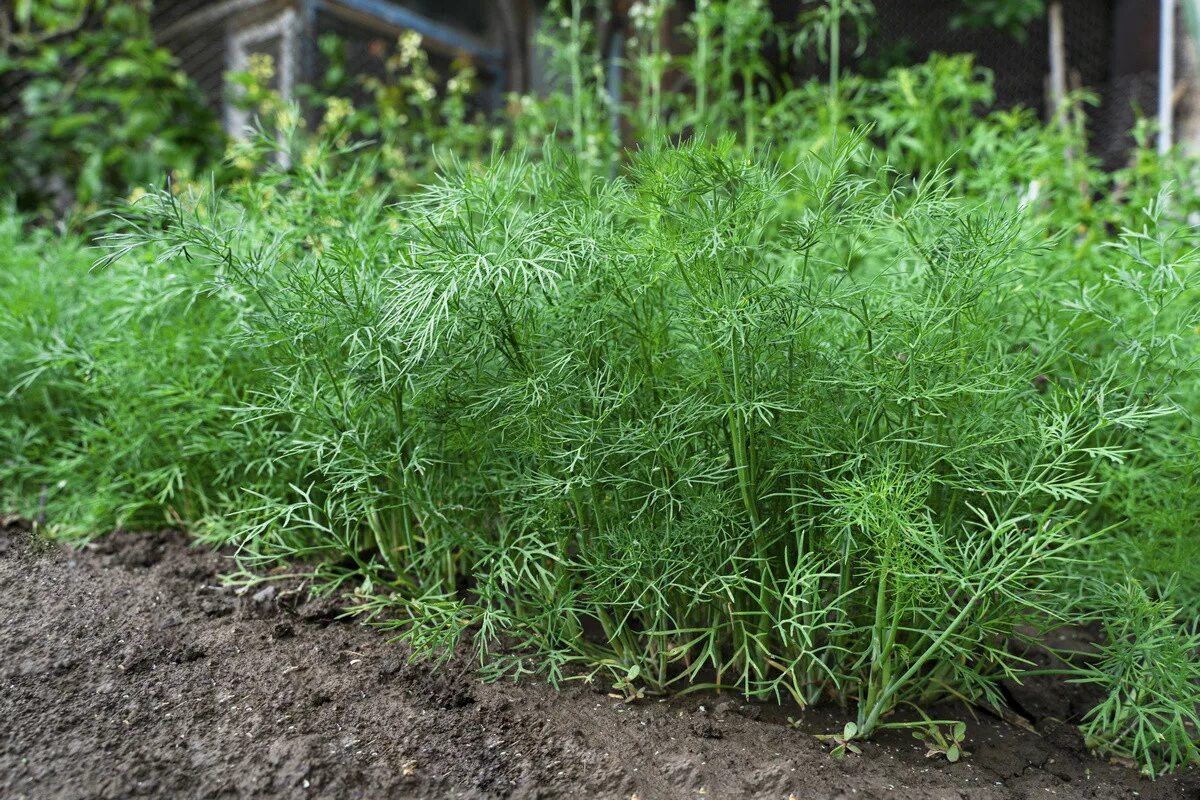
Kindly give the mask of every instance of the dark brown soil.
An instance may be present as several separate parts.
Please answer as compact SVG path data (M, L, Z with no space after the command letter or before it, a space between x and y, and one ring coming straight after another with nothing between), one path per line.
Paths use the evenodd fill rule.
M956 764L925 758L922 745L895 731L838 764L810 734L839 727L835 712L809 713L801 731L789 728L781 709L712 696L625 704L580 684L559 693L540 683L482 685L464 658L440 670L406 662L404 652L373 630L336 620L336 607L269 590L237 594L216 580L229 563L216 554L191 550L177 534L114 535L76 552L38 543L12 526L0 535L0 798L440 798L444 797L607 798L949 799L1052 798L1199 798L1200 777L1195 769L1154 782L1088 755L1069 719L1080 712L1078 699L1056 688L1016 689L1017 699L1036 724L1037 734L958 708L950 711L970 720L968 758Z

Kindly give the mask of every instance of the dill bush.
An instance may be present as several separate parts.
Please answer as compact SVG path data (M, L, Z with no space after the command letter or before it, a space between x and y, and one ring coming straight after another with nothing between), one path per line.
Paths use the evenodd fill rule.
M223 490L240 484L237 432L228 431L228 406L237 404L252 369L250 354L228 349L231 331L237 326L237 309L195 291L200 277L176 264L170 272L159 270L150 258L131 258L101 273L88 271L97 256L77 238L53 238L47 230L29 230L11 208L0 220L0 363L4 376L0 389L0 497L7 508L39 521L50 521L58 535L88 537L117 525L143 530L157 525L190 523L221 506Z
M1195 657L1200 648L1200 633L1185 627L1178 609L1167 600L1154 598L1132 580L1108 588L1097 610L1106 638L1099 646L1099 657L1081 666L1071 681L1097 685L1107 692L1101 701L1088 712L1081 727L1090 748L1125 759L1151 777L1200 761L1200 747L1195 736L1200 720L1196 699L1200 692L1200 661Z
M270 205L248 190L194 202L158 192L138 205L143 222L128 246L151 242L162 260L187 259L216 294L239 299L239 349L255 354L263 374L235 416L276 436L247 472L293 476L254 493L232 535L251 559L311 558L331 589L350 577L368 581L359 605L431 656L468 636L490 673L602 677L628 693L719 687L808 705L826 696L857 705L856 735L870 736L900 704L954 695L1002 704L996 684L1025 666L1006 643L1072 617L1071 570L1098 528L1084 523L1102 487L1105 462L1119 463L1172 408L1118 366L1122 355L1089 349L1106 296L1151 286L1149 313L1178 288L1155 274L1140 245L1152 234L1130 234L1119 252L1125 283L1041 286L1049 244L1029 236L1029 215L1017 207L963 198L940 172L912 182L880 164L862 135L837 140L786 169L768 157L751 157L730 139L645 148L618 178L600 177L552 145L536 159L500 154L483 166L447 160L439 180L392 209L353 173L300 169L270 184Z

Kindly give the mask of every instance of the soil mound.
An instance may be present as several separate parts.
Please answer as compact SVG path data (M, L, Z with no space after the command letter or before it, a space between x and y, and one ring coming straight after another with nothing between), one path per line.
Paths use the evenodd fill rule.
M946 711L968 720L968 757L955 764L925 757L925 746L901 732L890 732L838 764L810 734L840 728L836 711L809 712L798 731L786 725L787 710L709 695L627 704L606 695L607 687L576 685L558 693L540 682L482 684L465 655L438 670L407 661L403 649L360 625L336 620L336 608L275 586L238 594L217 581L231 563L218 554L192 549L180 534L112 535L79 550L48 546L11 523L0 532L0 799L61 798L642 798L728 798L1006 800L1017 798L1200 798L1200 772L1194 769L1153 782L1087 754L1072 723L1085 704L1059 686L1012 687L1016 700L1034 722L1036 733L958 708Z

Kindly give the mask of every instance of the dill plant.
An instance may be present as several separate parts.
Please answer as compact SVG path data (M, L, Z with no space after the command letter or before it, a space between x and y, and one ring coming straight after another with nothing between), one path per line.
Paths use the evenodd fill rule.
M384 225L384 195L372 186L380 166L374 158L350 159L351 146L317 140L317 156L266 171L260 180L236 187L225 201L215 192L192 187L179 193L151 193L125 217L123 229L108 237L109 261L118 262L153 242L152 257L161 264L185 263L202 273L192 286L198 296L237 308L239 324L228 333L227 346L255 363L250 374L239 386L241 396L227 407L227 438L240 447L241 483L234 486L224 515L203 520L201 534L213 541L237 541L248 562L289 557L318 563L321 576L369 575L368 565L357 557L376 540L360 541L339 527L344 519L349 528L364 522L358 508L373 508L373 489L386 491L399 444L380 439L393 429L374 426L380 408L371 386L378 373L354 354L364 351L378 361L386 359L388 343L373 334L369 321L380 301L372 295L384 240L373 232ZM262 137L251 145L267 150L276 146L274 137ZM164 236L158 227L187 230L184 238ZM314 483L314 458L324 466L319 476L330 483ZM362 536L386 536L375 527Z
M240 483L238 448L226 431L227 407L240 402L240 390L249 378L248 355L228 347L239 317L237 307L197 293L199 278L179 263L170 271L159 270L150 258L134 257L105 272L89 270L97 255L79 238L54 239L47 231L26 231L23 218L10 214L0 221L0 248L4 252L0 280L0 393L0 493L6 505L48 525L58 535L87 538L119 525L139 529L192 522L223 507L224 494Z
M1194 653L1166 610L1194 598L1196 478L1196 262L1186 216L1197 209L1185 165L1140 151L1127 169L1106 177L1088 159L1080 125L1042 127L1028 112L971 113L991 98L989 78L966 58L937 58L872 82L849 75L833 55L841 26L865 24L869 3L822 4L796 45L821 47L838 88L812 84L786 92L764 80L762 55L723 38L757 39L770 18L761 4L699 3L683 34L694 50L674 58L659 38L671 4L650 3L631 52L642 103L602 100L606 72L587 2L560 4L559 88L543 101L521 100L505 132L512 154L480 156L481 136L427 129L449 146L425 188L411 193L412 175L431 175L425 154L410 162L393 140L375 148L351 140L361 118L326 117L310 137L296 113L266 93L270 131L234 148L254 177L225 189L152 192L125 213L100 295L38 331L8 324L0 362L23 381L6 394L6 478L23 474L22 503L70 472L70 497L99 518L182 520L209 542L232 543L252 566L282 563L313 578L317 592L353 592L357 608L431 657L469 640L488 674L605 680L628 697L717 687L806 705L828 698L855 710L838 747L893 724L896 709L949 697L1003 704L996 684L1028 667L1009 643L1104 609L1107 636L1098 659L1079 661L1073 675L1105 687L1111 696L1084 723L1093 743L1158 768L1184 762L1184 691L1130 704L1128 691L1155 662L1195 665ZM962 753L959 726L923 718L931 751ZM1123 618L1106 593L1130 577L1138 601ZM616 133L624 121L640 132L640 151L622 155ZM104 362L106 391L78 390L90 364ZM663 89L670 68L682 70L695 95ZM528 147L554 131L573 148ZM28 292L8 304L27 316ZM32 286L27 265L11 285Z
M1126 581L1106 588L1097 610L1105 635L1097 657L1088 660L1074 672L1071 681L1095 685L1106 692L1100 702L1088 712L1081 727L1089 748L1127 760L1144 773L1153 777L1189 764L1200 764L1200 747L1196 735L1200 720L1200 634L1188 628L1171 601L1152 597L1134 581Z
M813 152L787 169L723 141L647 147L613 180L551 146L537 159L499 155L483 167L447 159L441 179L392 210L353 176L305 168L276 183L276 202L265 209L243 198L194 205L160 194L140 234L165 255L208 265L220 290L248 299L243 346L260 355L265 377L237 417L270 425L280 438L258 467L294 475L288 487L258 492L235 537L250 556L315 558L329 588L355 576L374 588L360 603L431 656L467 636L491 673L602 677L631 694L715 687L808 704L827 696L856 707L855 735L870 737L899 705L953 695L1002 703L995 684L1023 669L1004 643L1071 613L1064 577L1094 529L1079 524L1100 487L1099 463L1123 458L1132 436L1167 412L1081 360L1054 304L1031 290L1045 246L1028 237L1020 211L960 198L941 173L911 183L877 163L858 135Z

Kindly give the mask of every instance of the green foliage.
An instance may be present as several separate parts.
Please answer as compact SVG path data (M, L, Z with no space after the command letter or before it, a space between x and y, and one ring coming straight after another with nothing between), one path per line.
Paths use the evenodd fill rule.
M926 62L909 67L898 67L890 69L883 80L863 88L874 95L852 105L850 120L863 126L873 124L873 132L885 151L889 163L904 166L913 171L929 172L952 164L959 168L972 155L961 148L982 132L978 112L991 106L994 98L991 73L976 67L970 55L945 56L934 54Z
M791 87L774 83L758 46L771 21L765 4L699 3L678 34L687 51L669 54L663 36L669 2L636 7L626 79L640 94L613 102L590 3L566 0L544 35L559 84L545 98L512 98L509 118L491 132L470 115L465 90L442 85L412 37L401 42L389 83L366 84L374 104L354 109L335 40L322 43L336 69L309 97L311 117L269 91L269 61L235 78L261 130L228 151L240 178L221 190L195 184L148 191L114 225L105 269L89 273L79 248L3 228L1 373L15 377L0 406L5 500L66 530L179 521L209 542L234 544L250 567L287 563L432 658L469 642L487 675L599 680L631 702L656 693L723 687L755 697L843 703L853 719L831 742L840 756L883 727L912 727L932 755L965 756L962 723L928 719L919 709L947 696L1002 705L998 684L1029 667L1009 644L1101 613L1108 633L1100 656L1072 673L1113 693L1084 723L1096 746L1163 770L1190 754L1180 686L1148 673L1151 649L1189 675L1195 651L1164 603L1197 608L1199 276L1190 216L1200 210L1193 161L1137 149L1128 167L1108 176L1087 158L1080 96L1052 127L1023 110L989 112L991 79L966 57L936 57L868 81L839 65L842 33L867 20L870 4L844 1L815 5L782 50L825 58L831 81ZM895 711L915 705L921 722L895 722ZM625 153L617 134L628 127L640 146Z
M1105 636L1095 660L1080 668L1074 681L1096 685L1105 691L1105 698L1086 715L1082 728L1090 749L1127 760L1150 777L1190 764L1200 764L1200 747L1195 734L1200 725L1200 634L1188 631L1180 624L1179 611L1169 600L1155 600L1133 581L1111 586L1099 611Z
M235 539L257 558L316 554L387 589L364 603L405 609L393 624L430 655L466 634L493 670L523 672L527 653L556 680L572 665L606 672L628 694L710 684L807 704L828 695L857 705L857 735L868 737L901 702L928 702L947 693L1002 702L994 685L1023 667L999 642L1069 613L1063 579L1093 532L1079 523L1097 498L1104 462L1121 462L1169 407L1119 371L1129 348L1104 356L1080 353L1085 326L1059 327L1062 316L1083 311L1028 288L1042 276L1045 247L1027 238L1021 211L963 199L936 173L912 184L875 163L861 135L807 155L789 168L747 157L731 140L644 149L621 178L605 180L553 147L533 163L519 156L495 158L483 167L449 161L440 180L393 211L353 173L301 169L268 181L275 201L265 206L252 193L194 205L161 193L146 199L147 222L134 240L151 240L164 260L186 253L231 294L254 299L244 317L248 348L261 358L263 388L237 415L287 432L284 453L268 448L253 473L294 472L298 480L260 492ZM1132 279L1083 289L1083 296L1140 291ZM1132 276L1140 262L1135 247L1120 267ZM474 582L468 597L457 592L464 575Z
M818 740L831 741L833 745L830 755L837 761L844 760L847 754L861 754L861 748L854 742L860 735L858 727L854 722L847 722L844 726L842 732L837 734L823 734L817 736Z
M913 732L913 737L924 742L927 748L926 757L942 756L952 763L969 754L962 745L966 734L966 724L960 721L940 726L928 721L926 729Z
M0 185L16 197L20 209L65 214L78 204L86 211L146 183L161 183L168 172L180 177L198 174L221 149L221 135L216 121L196 89L179 70L173 57L151 41L144 5L96 0L61 0L57 2L16 3L8 32L0 41L0 77L13 76L19 87L16 109L0 118Z
M604 172L622 158L619 130L627 143L685 139L696 132L735 136L747 149L765 145L799 152L782 156L786 163L835 130L844 137L869 125L873 140L887 151L891 165L904 172L933 170L949 162L961 167L980 154L968 149L995 148L998 138L1015 132L1001 120L980 125L980 117L993 102L992 76L965 55L933 55L926 63L885 69L885 80L867 80L845 70L846 55L862 56L876 11L869 0L813 1L803 5L795 19L775 19L764 2L699 2L674 32L667 25L677 5L671 0L637 2L630 11L630 33L624 45L625 78L613 103L611 63L595 38L595 20L604 20L605 6L584 0L564 0L548 18L539 40L551 59L550 72L557 90L542 98L526 96L510 98L509 139L520 147L537 146L548 136L571 142L584 162ZM792 86L780 77L780 68L812 59L827 65L827 81ZM1027 132L1034 126L1026 119L1018 126Z
M962 0L962 10L951 19L951 28L979 29L990 28L1007 33L1022 44L1028 39L1028 25L1045 15L1045 0Z
M477 90L476 69L466 60L454 61L451 74L443 79L431 66L419 34L408 32L399 38L395 52L386 60L384 77L352 75L347 71L345 45L334 35L323 36L318 44L330 67L319 87L300 87L301 104L288 104L270 85L275 67L269 55L252 55L247 71L229 74L236 105L252 113L258 130L275 132L277 139L268 146L259 138L229 144L228 153L233 166L246 177L280 157L279 141L288 143L287 158L310 166L319 161L327 161L338 151L351 152L365 146L370 148L379 173L366 178L390 183L396 193L410 190L432 173L436 151L448 150L478 161L498 141L503 131L486 127L481 114L472 108L472 96ZM357 106L348 97L365 96L365 102ZM306 130L309 120L317 121L311 134Z
M60 535L91 536L117 526L145 528L200 520L221 498L220 491L241 482L233 477L239 462L237 436L227 431L228 407L240 401L249 374L249 354L228 348L238 311L227 297L198 294L195 276L182 261L165 273L144 259L129 258L102 274L88 271L97 254L71 239L52 240L43 232L24 234L21 219L10 212L0 223L0 360L5 372L0 388L0 485L4 504L33 518L51 521Z

